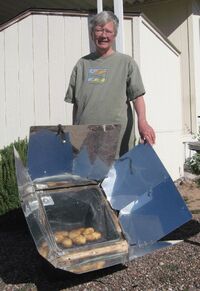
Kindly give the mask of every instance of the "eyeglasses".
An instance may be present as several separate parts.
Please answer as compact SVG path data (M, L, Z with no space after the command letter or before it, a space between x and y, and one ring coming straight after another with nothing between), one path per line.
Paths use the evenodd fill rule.
M110 36L114 34L114 32L107 29L95 29L94 31L97 36L102 35L104 33L108 36Z

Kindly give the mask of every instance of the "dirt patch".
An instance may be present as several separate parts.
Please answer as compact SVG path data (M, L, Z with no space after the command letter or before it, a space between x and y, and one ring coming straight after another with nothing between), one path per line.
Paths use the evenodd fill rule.
M177 188L184 199L189 209L193 214L196 213L200 213L200 188L195 181L186 179L185 179L178 183Z

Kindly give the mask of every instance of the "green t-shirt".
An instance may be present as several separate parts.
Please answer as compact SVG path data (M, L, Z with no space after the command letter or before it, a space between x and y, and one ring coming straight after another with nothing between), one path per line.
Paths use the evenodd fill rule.
M121 137L122 143L120 153L120 155L129 150L129 149L133 144L133 138L131 141L130 139L133 126L133 117L130 102L139 96L143 95L145 92L140 73L137 64L130 56L116 52L113 53L113 54L107 57L98 57L94 52L80 59L75 66L72 72L68 89L64 101L76 104L77 106L77 112L74 124L121 124ZM129 139L131 142L129 145Z

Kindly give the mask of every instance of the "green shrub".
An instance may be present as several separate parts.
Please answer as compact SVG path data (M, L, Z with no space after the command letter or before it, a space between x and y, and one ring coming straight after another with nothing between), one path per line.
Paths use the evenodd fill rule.
M194 174L199 175L200 175L200 153L195 153L192 157L188 158L185 163L185 169Z
M15 166L13 150L13 145L14 145L18 152L24 164L26 164L27 148L27 139L23 139L25 140L19 140L13 143L1 150L0 151L0 214L4 214L10 210L20 207L16 177L15 170Z

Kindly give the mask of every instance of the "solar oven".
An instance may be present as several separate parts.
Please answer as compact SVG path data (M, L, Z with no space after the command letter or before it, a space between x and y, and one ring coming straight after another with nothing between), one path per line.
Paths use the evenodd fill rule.
M21 205L32 236L39 253L55 267L78 274L100 269L119 264L123 264L145 254L171 244L161 240L165 236L191 219L191 214L164 166L151 146L147 144L140 144L121 157L116 154L119 150L120 125L110 125L38 126L30 128L27 159L27 165L23 164L17 151L14 149L17 180Z

